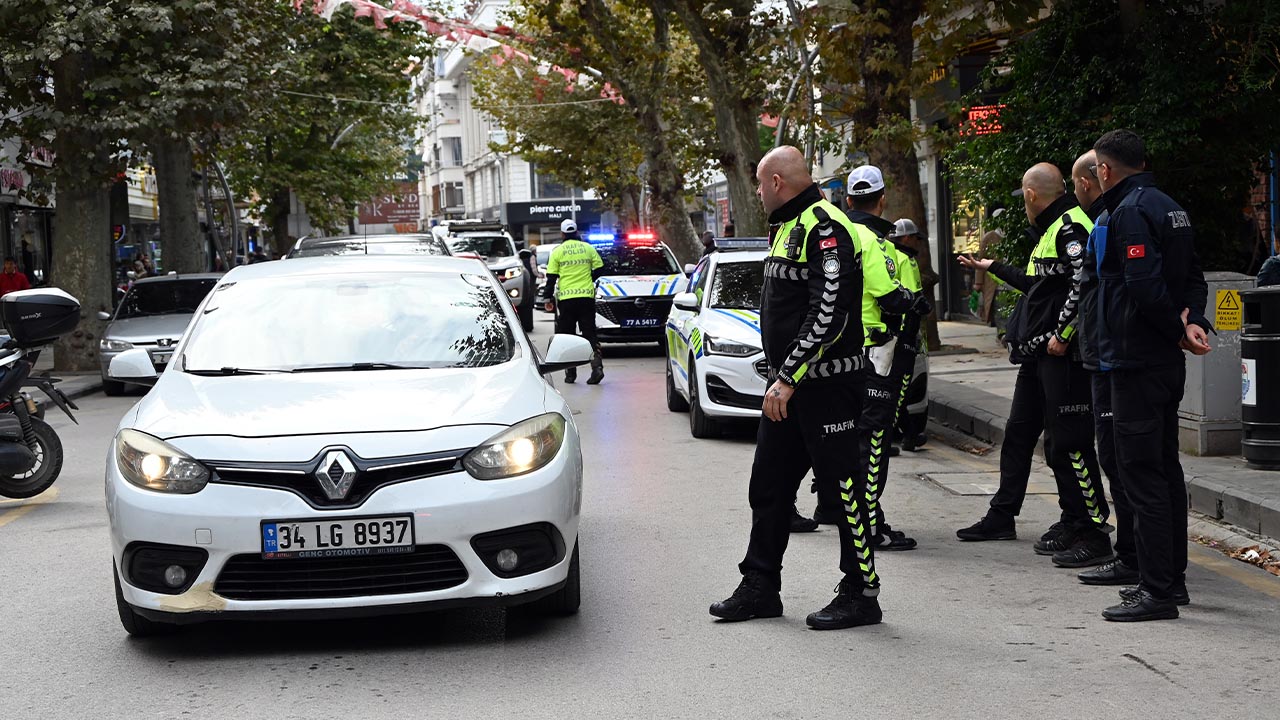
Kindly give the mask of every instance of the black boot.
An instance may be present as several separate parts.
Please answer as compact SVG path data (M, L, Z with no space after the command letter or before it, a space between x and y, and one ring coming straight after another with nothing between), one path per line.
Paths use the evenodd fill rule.
M845 580L835 589L837 596L823 609L809 615L806 620L809 627L818 630L840 629L877 624L882 621L882 613L876 597L868 597L863 594L863 589Z
M710 614L718 618L729 621L743 621L755 618L781 617L783 610L778 587L761 573L748 571L731 597L723 601L710 605Z
M592 371L586 382L588 385L595 385L600 383L604 379L603 362L600 353L597 351L593 356L591 362Z
M1136 585L1140 580L1138 570L1118 558L1096 568L1079 573L1077 577L1081 583L1088 585Z
M1087 530L1076 533L1074 543L1067 549L1052 555L1052 562L1056 567L1071 568L1088 567L1110 562L1114 557L1109 537L1106 533L1096 530Z
M1185 584L1174 586L1171 596L1171 601L1178 606L1184 606L1190 604L1189 594ZM1120 597L1124 600L1129 600L1137 597L1141 589L1141 587L1123 587L1119 592Z
M983 518L972 526L958 530L956 534L960 540L972 541L1016 540L1016 534L1015 523L1011 520L1004 522L994 519L989 515Z
M1101 613L1105 620L1120 622L1133 622L1168 619L1175 619L1179 617L1179 612L1176 604L1171 600L1161 600L1156 598L1144 589L1139 588L1132 596L1127 598L1119 605L1108 608Z
M577 377L577 373L576 368L570 368L565 371L565 377L564 375L565 382L571 384L576 382Z
M797 507L793 505L793 514L790 523L790 533L805 533L814 531L820 526L818 522L799 513Z

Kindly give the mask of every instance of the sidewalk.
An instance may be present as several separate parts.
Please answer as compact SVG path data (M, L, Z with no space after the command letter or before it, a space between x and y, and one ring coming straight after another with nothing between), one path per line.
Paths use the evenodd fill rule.
M1017 370L996 340L993 328L960 322L941 322L938 329L944 346L956 346L970 350L968 354L935 354L930 356L930 419L987 443L997 446L1003 439ZM1271 538L1280 538L1280 473L1249 469L1241 457L1199 457L1183 454L1182 459L1192 510ZM990 494L998 482L998 473L958 473L942 482L945 486L951 481L972 486L973 494ZM1053 493L1052 478L1038 457L1033 471L1032 490L1043 489Z

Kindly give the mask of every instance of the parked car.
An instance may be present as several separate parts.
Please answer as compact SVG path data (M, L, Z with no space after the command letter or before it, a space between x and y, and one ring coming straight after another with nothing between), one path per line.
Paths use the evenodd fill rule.
M154 365L163 368L169 361L175 346L192 320L194 312L222 275L218 273L170 275L135 280L113 313L99 312L99 319L111 321L99 343L99 357L104 393L111 397L125 393L126 385L109 377L110 362L122 352L137 348L146 348Z
M447 245L453 256L478 258L486 264L502 286L511 303L518 311L526 305L537 301L526 291L523 265L517 256L517 249L513 239L501 223L476 220L456 220L443 222L432 228L432 235Z
M577 612L580 597L578 535L583 469L580 440L569 406L547 379L550 373L590 362L592 347L579 336L554 335L544 353L531 344L495 278L473 260L442 257L341 257L248 265L231 270L208 296L168 366L158 373L145 350L122 352L110 366L114 379L155 386L121 422L105 468L118 614L127 633L149 635L210 619L321 617L411 612L434 606L528 604L551 615Z

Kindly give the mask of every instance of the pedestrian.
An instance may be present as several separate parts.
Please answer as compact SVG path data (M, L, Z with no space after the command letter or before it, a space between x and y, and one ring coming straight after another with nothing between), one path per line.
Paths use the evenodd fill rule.
M831 604L807 616L806 624L815 629L838 629L880 623L882 615L877 599L880 583L869 542L863 504L866 489L852 452L860 407L861 325L857 307L862 281L855 227L835 205L825 200L810 175L803 154L792 146L783 146L768 152L757 167L758 193L773 228L772 243L765 265L760 315L761 335L770 376L748 489L752 518L747 554L739 566L743 579L731 597L710 606L712 616L732 621L781 616L783 610L780 594L782 561L787 545L795 495L809 468L813 467L822 503L843 504L844 519L838 526L841 579Z
M704 248L703 257L709 255L718 250L715 243L714 233L707 231L701 234L701 242Z
M1110 381L1117 463L1125 493L1134 513L1139 585L1120 590L1123 603L1103 610L1103 617L1117 622L1178 618L1178 605L1189 603L1185 574L1187 559L1187 494L1178 451L1178 408L1183 395L1186 372L1183 349L1202 355L1210 350L1206 334L1212 327L1204 316L1207 288L1195 250L1192 226L1186 210L1157 188L1151 173L1145 171L1145 146L1139 135L1125 129L1105 133L1095 144L1098 178L1109 217L1097 234L1098 270L1098 354Z
M864 165L852 170L846 185L846 203L862 253L863 290L860 302L865 358L863 374L864 394L857 428L859 467L867 488L865 496L873 546L878 549L909 550L917 546L915 540L892 528L885 520L880 500L887 482L892 431L902 393L903 368L895 360L902 334L910 316L910 327L918 334L920 318L932 310L925 296L907 288L898 281L901 259L895 246L887 239L896 226L882 217L887 201L882 173L876 166ZM818 515L823 519L828 513L820 504Z
M901 377L895 425L903 450L913 451L926 443L925 427L907 412L906 403L907 392L914 375L916 358L924 351L921 322L923 318L914 312L903 315L903 325L895 352L895 373ZM896 221L889 238L898 254L896 281L906 289L932 300L932 292L925 279L926 270L921 268L921 257L927 269L927 255L922 256L919 248L927 247L914 222L907 217ZM930 268L929 272L936 284L937 276Z
M537 264L535 260L535 251L530 248L521 248L518 253L522 268L523 283L522 288L522 302L517 311L523 328L526 333L532 332L534 328L533 315L537 289Z
M726 223L724 228L723 238L731 238L736 237L736 229L734 223Z
M31 285L26 275L19 271L16 259L12 255L4 258L3 270L0 274L0 298L12 292L30 289Z
M1025 499L1037 439L1044 433L1045 458L1056 479L1061 516L1034 545L1036 554L1049 555L1058 567L1087 567L1108 562L1114 557L1106 530L1109 509L1100 485L1091 407L1092 393L1089 375L1080 359L1076 336L1080 275L1088 234L1094 225L1074 195L1068 194L1060 171L1052 164L1040 163L1027 170L1015 195L1021 196L1037 242L1025 270L1002 263L962 256L959 260L967 267L987 269L1021 294L1006 329L1011 362L1020 365L1000 456L1000 486L985 517L956 534L965 541L1009 540L1016 538L1015 520Z
M999 327L997 303L997 295L1000 284L999 280L987 270L977 268L974 273L973 290L978 294L978 308L975 314L990 327ZM978 257L982 259L996 259L996 247L1004 240L1004 231L997 227L993 227L982 236L979 245ZM1004 208L997 208L991 214L989 219L994 220L1004 213Z
M1089 236L1081 272L1080 293L1080 330L1076 337L1083 365L1090 374L1093 406L1093 415L1098 461L1111 489L1114 524L1116 528L1114 545L1115 559L1077 575L1080 582L1090 585L1133 585L1139 581L1132 510L1126 496L1117 464L1110 382L1098 359L1098 324L1097 309L1098 271L1097 238L1104 230L1108 216L1097 174L1096 152L1089 150L1077 159L1072 170L1072 182L1075 196L1095 225Z
M150 257L144 254L141 259L143 267L143 277L154 277L158 275L156 270Z
M591 343L594 351L591 361L592 372L586 382L592 385L599 384L604 376L602 356L595 323L595 281L603 267L603 262L595 248L582 241L575 220L566 219L561 222L561 243L552 253L548 263L544 293L545 309L549 312L556 312L555 333L580 334ZM572 384L577 380L576 367L565 371L565 381Z

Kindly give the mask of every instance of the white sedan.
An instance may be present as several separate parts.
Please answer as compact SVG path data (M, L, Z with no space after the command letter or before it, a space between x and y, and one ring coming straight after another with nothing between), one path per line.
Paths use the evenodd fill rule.
M696 438L716 437L722 421L736 418L759 419L769 371L762 348L759 306L768 241L760 237L718 241L723 250L704 257L693 271L685 292L677 294L667 322L666 401L669 411L689 413L691 434ZM923 352L916 357L914 375L905 396L906 414L912 417L912 426L923 429L928 418L928 356Z
M304 259L239 267L223 277L204 302L158 381L145 349L121 353L109 368L116 379L155 386L123 419L105 465L119 619L130 634L148 635L211 618L321 617L406 612L434 606L531 603L544 612L570 614L579 608L578 534L582 476L580 440L569 408L545 375L590 361L591 346L579 337L555 335L544 354L532 346L493 275L478 261L443 257L348 257Z

